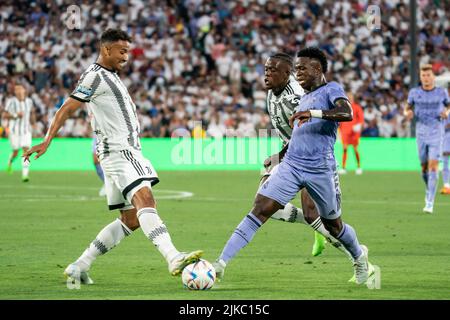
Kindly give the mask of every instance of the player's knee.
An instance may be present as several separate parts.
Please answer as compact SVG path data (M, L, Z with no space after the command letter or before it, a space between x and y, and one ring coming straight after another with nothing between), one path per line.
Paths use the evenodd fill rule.
M258 195L255 200L253 209L252 210L253 215L254 215L263 223L265 223L272 215L274 213L278 210L281 209L281 206L277 207L278 206L274 205L274 201L270 199L261 197Z
M147 207L156 208L156 202L149 188L144 187L137 191L134 195L132 201L133 206L138 210Z
M123 223L130 229L133 231L139 228L140 226L139 221L135 213L133 214L122 214L120 218L122 222Z
M322 218L321 219L323 224L325 228L333 237L337 237L340 233L342 229L343 226L341 221L340 219L330 220Z

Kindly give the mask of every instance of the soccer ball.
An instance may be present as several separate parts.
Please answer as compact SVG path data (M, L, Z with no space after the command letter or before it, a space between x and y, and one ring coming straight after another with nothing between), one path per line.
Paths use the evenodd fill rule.
M182 276L182 280L184 287L188 288L192 290L206 290L211 288L214 284L216 277L216 273L214 268L211 263L201 258L200 260L187 266L183 269Z

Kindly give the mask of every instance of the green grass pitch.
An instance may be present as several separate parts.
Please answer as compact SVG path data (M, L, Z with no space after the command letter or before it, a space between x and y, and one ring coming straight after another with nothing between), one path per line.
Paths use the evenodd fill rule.
M0 173L0 195L1 213L0 236L0 299L450 299L450 196L437 195L434 215L422 214L424 189L419 172L365 172L361 177L351 173L340 178L343 195L343 219L356 229L360 241L369 247L371 262L381 268L381 289L370 290L347 282L353 271L351 264L343 254L328 245L320 257L312 257L310 253L313 240L313 231L304 225L287 223L271 220L259 231L253 240L228 266L224 280L209 291L197 292L183 289L180 278L170 276L165 262L153 246L139 230L106 255L98 258L90 273L95 282L93 286L83 286L78 290L68 290L62 273L67 264L75 260L104 225L112 221L119 212L109 213L104 199L97 196L100 184L94 172L31 172L31 183L21 183L19 171L11 175ZM160 172L161 183L155 187L159 213L166 224L177 247L181 250L204 249L204 258L212 262L218 255L237 224L250 209L259 178L258 172Z

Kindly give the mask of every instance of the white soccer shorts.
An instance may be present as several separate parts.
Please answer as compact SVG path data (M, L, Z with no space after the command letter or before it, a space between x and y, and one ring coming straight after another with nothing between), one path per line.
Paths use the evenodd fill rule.
M20 135L12 134L9 137L11 148L14 150L18 150L22 148L30 148L32 140L31 133L27 133L29 134L24 134Z
M154 185L159 182L158 176L150 161L144 157L140 151L128 150L122 150L120 151L112 151L108 154L102 154L100 161L101 166L104 172L105 182L105 188L108 206L110 210L120 209L125 210L132 209L131 199L137 191L144 187L150 188Z

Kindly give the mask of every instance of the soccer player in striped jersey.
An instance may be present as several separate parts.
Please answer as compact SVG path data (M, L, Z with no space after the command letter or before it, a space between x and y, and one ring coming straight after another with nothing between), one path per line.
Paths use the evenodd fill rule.
M156 247L168 263L169 272L173 275L179 275L185 266L198 260L203 252L199 250L188 253L179 252L173 244L167 228L157 213L155 200L151 189L159 180L156 172L149 161L142 154L139 138L139 124L136 112L136 107L118 74L128 60L131 38L127 33L118 29L108 29L101 35L100 46L100 57L81 76L76 88L56 114L46 135L44 142L31 148L25 155L26 160L35 152L35 160L43 155L65 121L86 103L92 116L91 125L98 139L97 154L104 173L107 202L110 210L120 209L120 217L104 227L78 259L67 267L64 273L70 280L88 284L94 283L87 273L96 258L106 253L116 246L140 226L146 236Z
M439 161L442 154L443 141L444 137L444 120L448 118L450 110L450 101L448 91L443 88L439 88L435 86L435 76L432 69L432 65L427 64L420 67L420 76L421 86L416 88L412 88L408 94L407 105L405 109L404 114L409 120L416 116L416 136L419 158L422 168L422 176L426 186L425 205L422 212L430 214L433 212L434 201L438 183Z
M17 83L14 88L14 92L15 96L6 101L5 118L9 120L9 138L12 149L13 150L8 162L7 171L12 174L12 165L17 156L20 148L24 153L31 147L32 133L31 123L34 122L34 118L33 103L31 99L26 96L26 91L23 85ZM29 182L29 162L22 158L22 182Z

